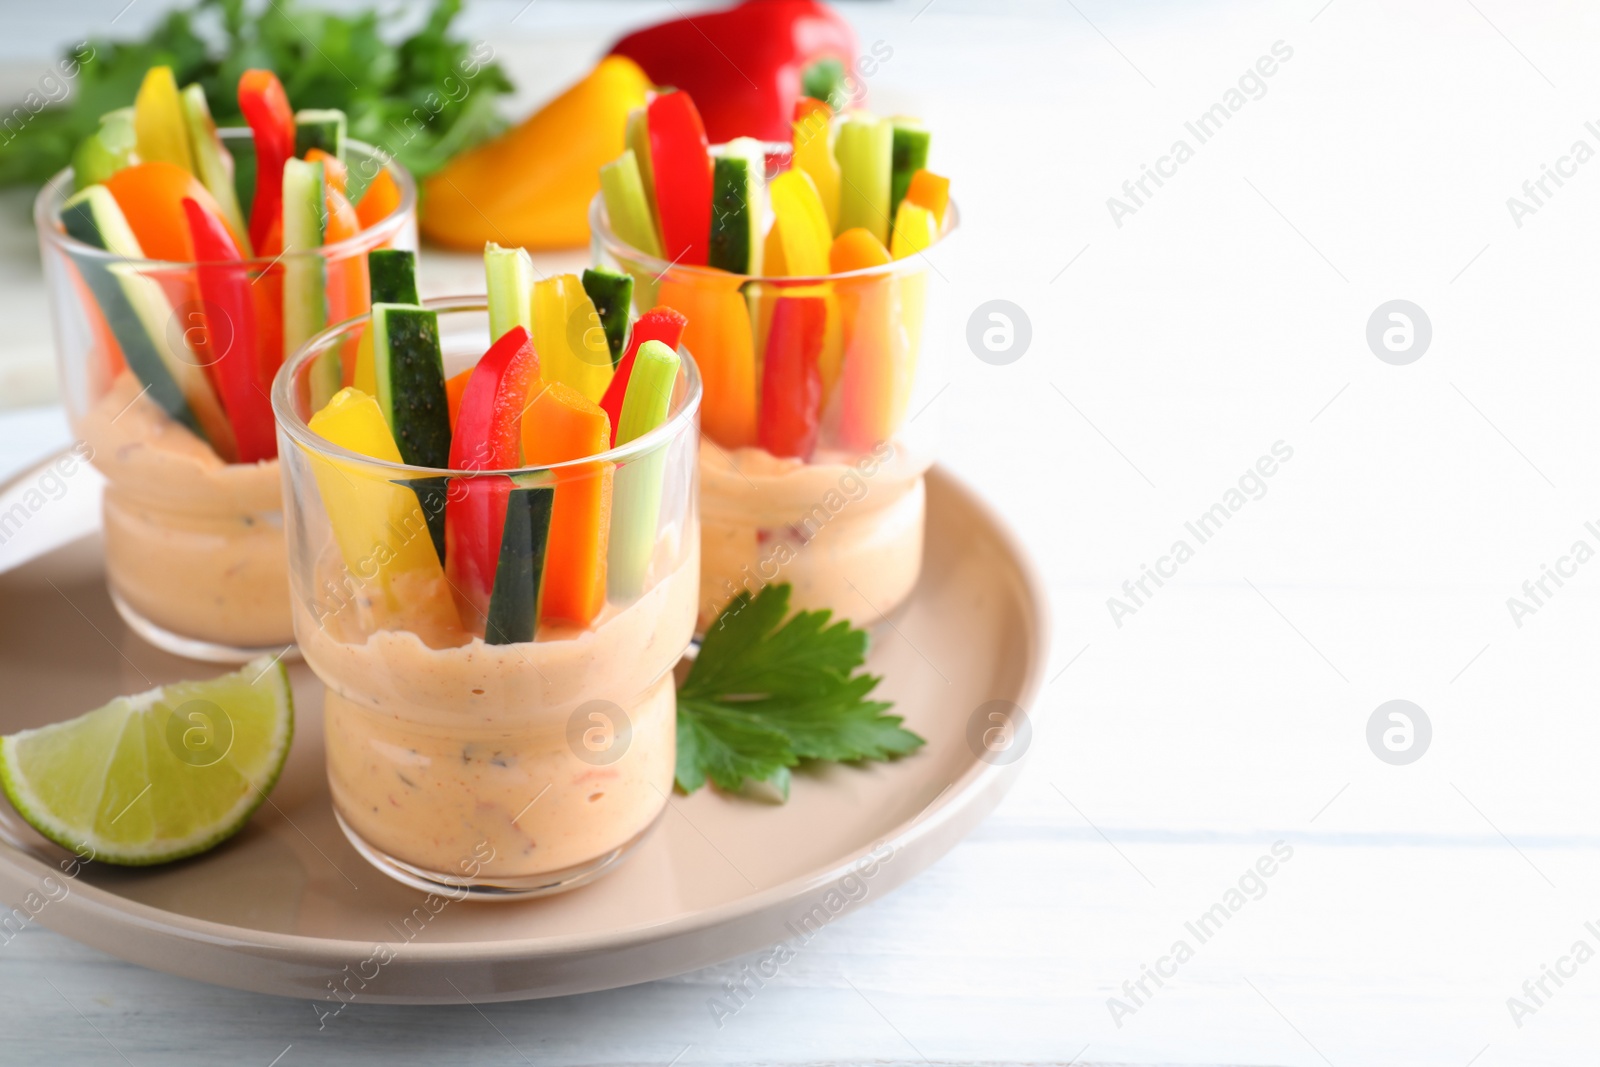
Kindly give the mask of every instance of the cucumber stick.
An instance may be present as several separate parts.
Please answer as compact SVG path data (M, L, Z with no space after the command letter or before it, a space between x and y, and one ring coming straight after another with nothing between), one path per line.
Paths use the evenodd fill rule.
M620 463L614 474L612 521L607 561L607 596L620 603L630 602L641 594L655 545L668 443L664 442L652 450ZM619 447L642 436L666 421L680 362L678 354L660 341L647 341L638 348L625 393L616 438Z
M927 166L931 137L930 132L915 118L897 117L892 120L891 207L891 221L907 192L913 175Z
M507 644L533 641L540 607L542 580L555 494L554 486L543 484L519 486L509 491L497 565L486 618L485 641L489 644Z
M415 263L415 253L406 250L386 249L377 249L368 252L371 302L415 305L420 304L416 280Z
M208 442L219 455L230 462L235 455L233 431L220 403L200 366L201 360L188 345L183 330L173 329L174 308L158 280L141 273L133 264L108 264L96 258L78 257L75 263L118 343L129 368L146 389L149 397L175 420ZM92 185L68 200L61 211L66 234L81 242L126 259L143 260L143 251L117 202L103 185Z
M448 469L451 434L437 313L420 307L379 303L372 306L373 354L377 399L404 462L409 465Z
M302 344L327 325L326 263L319 251L325 243L327 220L324 168L322 162L310 163L295 158L284 163L283 189L283 331L284 359L293 354ZM318 359L310 374L312 409L319 410L340 388L340 369L337 349L330 349Z
M857 227L865 228L887 247L890 235L891 182L893 155L893 127L891 122L863 112L852 113L840 124L834 149L841 171L841 182L838 233Z
M223 215L235 234L247 235L249 230L242 212L234 183L233 169L228 151L221 143L203 88L198 84L191 84L182 90L181 99L188 136L197 176L222 209ZM252 254L247 247L245 255Z
M585 269L581 277L582 286L592 302L599 317L610 352L613 369L617 366L624 350L631 312L633 279L631 275L602 268Z
M303 109L295 113L295 156L302 157L312 148L317 148L333 156L341 162L345 162L345 145L347 134L347 119L344 111L336 109Z
M741 137L732 141L714 158L712 216L709 240L709 265L738 274L755 275L760 273L765 192L765 152L760 143L752 138Z
M519 324L533 336L532 299L534 282L533 267L529 254L523 248L505 248L489 241L484 254L489 313L491 345Z

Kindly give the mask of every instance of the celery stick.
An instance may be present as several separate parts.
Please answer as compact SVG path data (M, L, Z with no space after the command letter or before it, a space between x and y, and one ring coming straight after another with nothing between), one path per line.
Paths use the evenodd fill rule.
M834 152L841 168L841 183L838 228L840 233L855 227L865 228L887 247L890 236L891 181L893 154L893 125L888 119L881 119L864 112L853 112L840 124Z
M238 200L230 154L219 138L203 88L198 84L191 84L183 89L180 95L191 149L198 177L220 206L224 216L234 233L247 240L248 229ZM248 256L251 249L241 250Z
M646 254L659 258L662 253L635 153L630 149L625 151L616 160L601 167L600 176L602 193L612 231L630 246Z
M625 147L634 153L645 202L648 208L651 232L659 234L659 219L655 191L655 182L648 130L647 110L644 106L629 110L625 128Z
M484 252L489 311L491 343L502 337L514 327L520 325L532 336L533 332L532 306L533 266L529 255L523 248L504 248L490 241Z
M664 443L650 451L620 464L614 475L612 518L607 564L607 596L621 604L637 598L643 589L655 544L668 445ZM639 347L626 389L615 441L619 447L648 433L666 421L680 362L677 353L659 341L648 341Z

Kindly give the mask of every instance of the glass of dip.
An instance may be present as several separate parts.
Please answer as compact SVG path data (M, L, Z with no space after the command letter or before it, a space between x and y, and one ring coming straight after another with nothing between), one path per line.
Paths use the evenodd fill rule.
M954 336L941 320L951 306L947 283L927 255L919 254L878 267L819 277L746 276L704 266L668 262L627 245L610 227L602 196L596 195L589 211L593 262L632 275L637 311L664 304L688 316L683 344L696 353L704 383L700 456L702 549L698 626L701 633L733 596L779 581L792 585L791 605L798 610L826 609L861 626L875 625L903 602L916 583L921 568L925 511L924 473L934 460L934 420L925 413L947 381L932 368L926 338ZM785 344L775 333L797 318L776 311L780 302L820 297L826 308L819 419L814 445L805 455L777 455L763 446L763 386L771 353ZM767 144L768 180L789 166L790 145ZM939 243L958 226L957 206L949 203Z
M380 870L413 887L490 899L512 899L563 891L594 879L625 856L663 814L674 782L676 710L673 670L691 641L695 622L700 542L696 504L699 374L684 350L666 422L632 442L599 455L553 466L491 471L449 471L378 461L334 445L311 429L311 374L323 355L343 360L367 324L365 317L326 330L288 361L274 382L295 630L301 653L325 686L323 721L328 774L336 816L352 844ZM598 559L607 559L607 543L626 538L639 547L636 581L620 592L613 580L593 624L581 627L550 620L540 611L534 640L486 644L484 617L459 602L441 564L446 536L428 523L475 478L508 476L520 487L554 486L558 510L562 488L609 480L610 515L598 523ZM471 367L489 348L487 304L480 297L424 302L437 313L446 376ZM630 478L659 488L659 506L628 509L622 487Z
M155 403L132 372L91 288L115 278L154 292L164 329L146 319L144 336L159 353L203 367L216 362L236 338L211 337L195 264L122 258L67 236L60 221L62 206L74 193L70 168L51 178L37 197L34 211L52 314L63 397L71 428L106 481L101 509L108 588L118 612L135 632L163 650L198 659L232 663L282 651L293 639L277 460L233 464ZM364 184L385 167L401 189L401 203L387 218L344 241L313 251L243 261L260 313L281 315L283 274L295 263L323 260L331 315L338 317L369 307L366 254L374 248L416 249L416 195L411 176L380 149L347 139L346 159L351 187ZM248 129L219 130L225 143L250 140Z

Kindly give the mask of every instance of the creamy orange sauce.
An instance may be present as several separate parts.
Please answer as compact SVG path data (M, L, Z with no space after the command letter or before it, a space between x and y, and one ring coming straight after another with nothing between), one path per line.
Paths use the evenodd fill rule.
M239 647L282 645L293 641L278 463L225 464L209 445L167 415L141 392L137 379L125 372L74 427L92 451L92 462L108 480L103 500L105 554L110 585L134 610L165 629L186 637Z
M756 447L728 451L703 438L699 458L701 494L702 562L698 624L703 630L727 602L743 590L758 592L765 584L790 583L792 609L826 609L859 625L870 626L892 612L910 594L920 572L926 504L923 474L927 466L889 442L865 457L818 456L812 463L778 458Z
M477 877L530 877L586 864L631 841L659 816L672 789L676 754L674 667L690 639L694 622L699 557L691 527L687 546L661 545L656 558L679 561L637 601L625 606L609 605L591 630L542 628L535 642L494 646L477 637L454 647L432 646L411 630L365 632L358 612L337 612L316 620L303 608L298 615L300 648L325 686L324 725L330 786L337 811L361 838L390 856L427 871L459 878L470 868Z

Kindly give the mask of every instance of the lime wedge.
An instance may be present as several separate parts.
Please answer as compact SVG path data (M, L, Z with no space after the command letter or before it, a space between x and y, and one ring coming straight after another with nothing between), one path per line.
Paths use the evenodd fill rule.
M0 786L19 813L45 836L83 856L114 864L149 866L201 853L236 833L265 799L282 770L293 734L292 693L283 664L263 657L232 674L205 681L186 681L123 698L70 720L0 738Z

